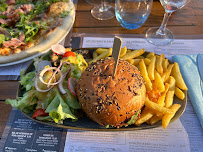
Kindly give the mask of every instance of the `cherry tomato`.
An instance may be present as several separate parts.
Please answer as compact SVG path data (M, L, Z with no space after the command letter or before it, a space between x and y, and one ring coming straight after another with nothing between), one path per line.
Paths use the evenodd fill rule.
M44 116L49 114L47 113L46 113L44 109L38 108L40 109L38 109L33 113L32 118L35 118L39 116Z
M71 56L76 57L75 53L71 52L73 51L67 51L69 52L65 52L63 56L63 57L67 57Z

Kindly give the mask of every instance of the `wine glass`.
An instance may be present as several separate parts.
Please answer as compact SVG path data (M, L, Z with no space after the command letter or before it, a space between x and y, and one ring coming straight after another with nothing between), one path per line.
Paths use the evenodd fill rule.
M172 13L178 9L180 9L186 5L190 0L160 0L161 3L165 10L164 18L163 19L162 23L160 27L157 27L149 28L145 36L148 42L157 46L162 46L170 44L174 39L173 33L168 29L166 27L168 21Z
M152 6L153 2L153 0L115 0L115 12L117 21L119 22L121 26L127 29L131 29L130 30L139 28L140 27L144 24L148 17L151 11Z
M107 1L105 0L101 0L101 4L99 5L97 5L91 9L91 12L92 16L99 20L106 20L110 19L114 17L114 9L111 5L107 5Z

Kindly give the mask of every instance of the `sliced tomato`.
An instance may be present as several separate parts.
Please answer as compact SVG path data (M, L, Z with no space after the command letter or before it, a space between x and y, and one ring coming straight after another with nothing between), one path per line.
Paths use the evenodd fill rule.
M71 56L76 57L75 53L71 51L67 51L69 52L65 52L63 56L63 57L67 57Z
M49 114L47 113L46 113L44 109L40 108L38 109L33 113L32 118L35 118L39 116L45 116Z

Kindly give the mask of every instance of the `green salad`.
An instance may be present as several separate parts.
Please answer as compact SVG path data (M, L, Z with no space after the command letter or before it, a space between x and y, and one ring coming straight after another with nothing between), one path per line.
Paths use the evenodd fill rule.
M82 73L88 65L82 55L71 51L58 44L52 46L52 52L50 52L45 56L34 59L35 70L31 72L24 74L24 70L21 71L20 76L20 83L25 92L22 97L18 97L17 99L7 99L6 103L11 105L16 108L26 113L32 114L32 118L40 120L48 121L52 121L56 123L62 124L65 119L69 118L73 120L73 121L77 120L80 114L81 107L76 97L75 89L77 82L80 77Z

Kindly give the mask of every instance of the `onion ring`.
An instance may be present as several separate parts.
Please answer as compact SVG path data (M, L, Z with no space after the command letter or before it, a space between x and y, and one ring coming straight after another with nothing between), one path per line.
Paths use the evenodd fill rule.
M40 74L38 73L35 78L34 82L36 90L40 92L46 92L50 90L54 87L54 85L49 88L45 90L40 89L38 85L38 79Z
M51 85L55 85L59 83L62 79L62 74L61 70L55 67L48 67L50 68L46 68L42 70L39 74L39 78L42 83L48 85L48 86ZM57 82L51 83L49 83L52 81L48 80L51 81L47 83L43 80L43 75L49 70L55 70L60 74L60 78Z

